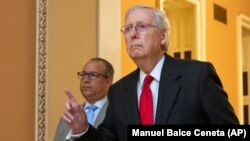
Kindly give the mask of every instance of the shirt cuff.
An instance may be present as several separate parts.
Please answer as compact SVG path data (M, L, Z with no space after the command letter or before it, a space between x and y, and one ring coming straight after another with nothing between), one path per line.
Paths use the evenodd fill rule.
M85 134L88 130L89 128L89 124L87 128L83 133L78 134L74 134L73 135L72 130L70 130L65 139L68 141L73 141L73 140L78 138Z

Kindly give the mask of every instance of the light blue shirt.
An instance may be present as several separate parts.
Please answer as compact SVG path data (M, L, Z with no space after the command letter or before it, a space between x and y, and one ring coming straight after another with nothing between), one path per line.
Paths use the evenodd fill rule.
M152 92L153 98L153 109L154 117L154 121L155 123L156 111L157 107L158 93L160 78L161 72L165 58L165 55L163 55L163 56L160 60L156 65L150 74L155 79L151 82L150 87ZM140 69L140 74L138 83L137 84L137 91L138 107L139 105L140 99L142 88L143 83L144 79L146 76L146 74L141 70Z
M96 105L94 106L99 107L94 111L94 115L93 122L94 123L96 118L100 111L102 107L105 103L107 101L107 97L106 97L102 99L93 104L92 105ZM84 107L85 112L86 112L87 114L89 109L87 108L90 104L91 106L91 104L86 101Z
M107 100L107 97L104 97L104 98L100 100L93 104L98 107L94 112L94 117L93 122L94 124L95 120L101 109ZM70 130L70 131L67 135L65 139L70 141L74 140L74 137L77 138L84 134L87 130L84 132L80 134L74 135L72 134L72 130ZM86 113L88 112L88 108L87 107L91 104L86 101L84 105L84 109Z

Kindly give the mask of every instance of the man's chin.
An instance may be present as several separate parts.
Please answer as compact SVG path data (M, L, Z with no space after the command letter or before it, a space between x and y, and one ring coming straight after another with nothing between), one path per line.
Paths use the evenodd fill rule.
M132 59L140 59L142 56L141 52L135 51L136 52L132 52L130 56Z
M84 95L87 96L91 95L91 92L89 91L84 91Z

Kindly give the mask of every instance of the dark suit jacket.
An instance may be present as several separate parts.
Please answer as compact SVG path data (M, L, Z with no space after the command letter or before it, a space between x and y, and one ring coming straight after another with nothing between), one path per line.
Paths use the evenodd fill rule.
M65 121L61 118L57 126L56 133L54 137L54 141L65 141L65 139L70 130L70 129ZM97 114L99 115L97 116L93 126L95 127L93 128L97 128L103 120L104 119L108 104L108 100L107 100L100 110L101 111Z
M175 59L165 54L166 57L163 65L159 85L158 101L155 122L155 124L240 124L229 101L226 92L222 89L222 84L211 63L196 61ZM77 140L86 141L98 141L102 140L107 141L127 141L127 126L130 124L140 124L137 97L137 84L139 77L139 68L117 82L110 88L108 96L109 100L109 104L105 118L103 122L97 130L90 126L89 130L80 138Z

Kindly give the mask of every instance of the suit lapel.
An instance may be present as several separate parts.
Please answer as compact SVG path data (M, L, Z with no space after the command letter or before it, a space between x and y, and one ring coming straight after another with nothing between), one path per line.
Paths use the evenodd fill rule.
M181 74L178 68L176 62L175 64L174 59L167 55L166 55L162 70L161 75L158 96L158 102L157 107L155 124L165 124L167 121L177 95L180 88L179 84L177 83L177 79L181 77Z
M98 127L101 122L102 124L102 122L104 119L106 111L108 104L108 99L104 104L100 110L99 114L98 114L94 123L93 126L97 128Z
M137 90L137 83L139 76L139 69L135 70L137 71L134 71L129 79L128 83L125 84L124 92L125 98L126 103L122 103L125 105L127 118L128 120L128 124L138 124L140 123L138 111L138 107ZM136 116L133 116L134 115Z

